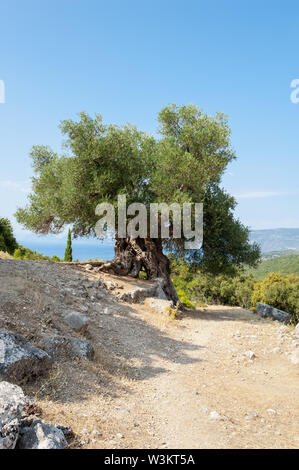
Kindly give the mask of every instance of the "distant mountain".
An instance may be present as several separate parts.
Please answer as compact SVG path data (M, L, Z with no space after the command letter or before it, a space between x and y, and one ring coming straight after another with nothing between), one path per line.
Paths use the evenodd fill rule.
M256 230L251 230L250 235L251 241L257 242L261 247L262 253L272 252L274 251L299 250L299 228L276 228L278 229Z
M290 255L299 255L299 250L293 250L289 249L291 250L286 250L274 251L266 252L262 254L262 258L263 260L276 258L280 257L284 257Z

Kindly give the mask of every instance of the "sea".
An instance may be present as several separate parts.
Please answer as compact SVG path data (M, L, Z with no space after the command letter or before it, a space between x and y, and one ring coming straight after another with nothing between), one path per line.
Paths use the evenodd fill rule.
M103 242L99 240L76 240L72 240L72 246L73 260L86 261L94 259L109 260L113 259L114 255L113 240L105 241ZM25 247L38 252L46 256L51 256L55 255L62 259L64 256L66 245L66 240L59 240L52 242L41 240L29 240L23 240L18 239L18 243Z

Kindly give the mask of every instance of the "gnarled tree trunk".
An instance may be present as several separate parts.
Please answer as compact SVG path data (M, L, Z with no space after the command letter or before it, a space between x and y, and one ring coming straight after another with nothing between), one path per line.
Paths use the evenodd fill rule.
M161 286L167 298L177 305L178 297L170 277L170 269L168 257L163 254L162 247L162 240L157 238L131 238L117 238L114 246L115 254L114 260L104 265L100 270L113 272L118 275L127 275L136 278L143 267L149 280L160 278L161 282Z

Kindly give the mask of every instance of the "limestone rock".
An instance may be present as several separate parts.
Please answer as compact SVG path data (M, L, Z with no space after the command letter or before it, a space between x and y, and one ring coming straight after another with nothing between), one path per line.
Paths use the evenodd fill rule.
M27 402L22 389L18 386L1 380L0 385L0 449L13 449L15 446L19 435L20 421L23 409Z
M220 415L216 410L209 412L209 418L215 420L227 420L227 417L223 415Z
M51 365L51 357L44 351L40 349L20 335L7 330L0 330L0 377L7 378L18 381L31 379L44 374L48 370Z
M160 299L168 300L166 295L164 291L162 285L163 287L163 279L159 278L157 278L156 280L155 278L156 290L155 296Z
M42 420L34 420L30 426L24 426L20 431L21 436L17 444L17 449L62 449L67 446L67 442L64 435L63 431L52 425L46 423Z
M130 303L139 303L143 302L146 298L155 296L156 292L156 287L155 285L153 286L138 287L130 292L126 292L118 295L117 298L118 300Z
M86 327L89 321L89 318L79 313L74 311L75 312L71 312L64 317L65 322L74 329L78 330L82 329Z
M290 355L289 358L292 363L296 365L299 364L299 349L295 349Z
M166 309L170 307L171 309L172 305L172 302L168 300L155 298L148 298L145 300L145 304L147 305L158 312L159 313L166 313L167 310Z
M278 321L285 322L289 322L291 319L291 315L288 313L270 306L266 304L262 303L258 303L256 310L261 316L262 317L267 318L265 317L273 318Z
M86 340L82 340L78 338L67 336L51 335L53 336L46 336L42 339L41 343L41 347L56 360L62 359L68 357L81 357L85 359L92 359L94 355L94 349L90 341Z
M245 352L242 354L250 359L254 359L256 357L253 351L249 350Z

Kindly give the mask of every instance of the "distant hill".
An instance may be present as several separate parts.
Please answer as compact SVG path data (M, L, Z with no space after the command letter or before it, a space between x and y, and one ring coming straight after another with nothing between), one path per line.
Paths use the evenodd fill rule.
M261 263L259 264L257 268L253 269L248 269L248 272L252 273L256 279L262 279L266 276L271 272L279 272L283 275L292 274L299 276L299 254L296 255L292 254L291 255L275 257L268 259L263 259Z
M277 251L294 250L299 250L299 228L277 228L279 229L257 230L252 230L250 233L250 237L251 241L256 241L261 247L262 253Z
M262 254L262 259L270 259L284 256L291 255L299 255L299 250L283 250L279 251L273 251L267 252Z

